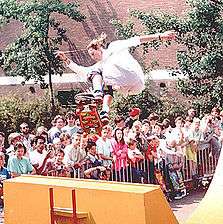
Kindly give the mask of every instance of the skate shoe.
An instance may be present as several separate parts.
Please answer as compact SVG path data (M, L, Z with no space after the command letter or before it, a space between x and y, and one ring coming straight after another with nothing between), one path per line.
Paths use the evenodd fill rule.
M107 125L109 122L109 116L108 112L104 111L101 111L100 114L100 118L103 125Z
M99 90L95 90L93 94L94 98L97 100L102 101L103 99L103 95L104 97L103 91Z

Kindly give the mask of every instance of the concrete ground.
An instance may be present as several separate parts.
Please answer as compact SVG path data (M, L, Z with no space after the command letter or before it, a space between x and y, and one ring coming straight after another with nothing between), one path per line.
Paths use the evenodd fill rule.
M204 196L206 192L207 191L201 190L200 191L192 192L186 197L182 199L178 200L174 200L173 202L170 202L170 205L175 215L179 221L180 224L184 224L185 222L190 216L197 207Z

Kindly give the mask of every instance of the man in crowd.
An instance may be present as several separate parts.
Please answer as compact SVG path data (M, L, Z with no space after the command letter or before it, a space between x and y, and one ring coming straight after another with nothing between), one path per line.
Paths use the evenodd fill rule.
M85 151L84 149L80 147L81 139L81 134L77 133L74 133L72 137L72 143L66 147L64 151L65 151L65 158L64 158L66 166L70 167L71 171L75 171L75 169L80 168L82 165L82 163L81 163L84 159L86 155Z
M35 136L34 142L35 146L35 150L30 153L30 161L34 168L35 168L36 172L36 173L40 175L44 169L47 161L50 157L51 153L51 151L49 151L47 152L45 148L45 138L42 136L37 136L36 138Z
M27 150L27 151L26 155L29 156L29 154L32 150L32 148L31 143L35 136L32 134L30 134L30 129L28 124L24 122L21 124L20 125L20 132L22 137L22 141L25 146Z
M10 155L14 155L15 149L14 151L14 147L16 143L21 141L22 137L21 138L21 134L17 133L11 133L8 137L8 142L10 146L9 146L6 150L7 155L12 156Z

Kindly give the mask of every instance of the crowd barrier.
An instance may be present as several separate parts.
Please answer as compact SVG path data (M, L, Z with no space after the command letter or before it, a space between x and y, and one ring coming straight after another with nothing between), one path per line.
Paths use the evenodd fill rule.
M154 183L155 181L154 171L157 169L163 171L161 172L163 175L164 167L159 167L160 163L157 163L155 168L148 159L144 159L139 162L135 163L134 167L130 162L124 169L117 170L113 169L111 171L111 180L121 182L135 182L150 183ZM199 178L212 176L214 173L217 165L218 157L217 155L211 155L211 150L209 144L203 144L199 146L197 153L196 169L196 173L199 177ZM189 160L187 159L186 155L183 155L183 164L182 171L183 177L185 182L193 180L192 179L191 164ZM80 178L84 178L84 170L89 169L85 164L83 167L73 170L73 174L72 177ZM138 179L140 176L141 180ZM151 173L151 169L153 169L152 171Z

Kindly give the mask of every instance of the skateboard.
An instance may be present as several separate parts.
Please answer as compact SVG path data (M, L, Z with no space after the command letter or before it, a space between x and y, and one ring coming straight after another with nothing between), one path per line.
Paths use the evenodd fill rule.
M98 111L97 112L98 105L102 104L102 100L95 99L93 95L89 93L80 93L75 96L75 103L77 104L76 113L79 118L81 127L87 134L90 134L95 135L93 134L101 135L102 125L102 124Z

